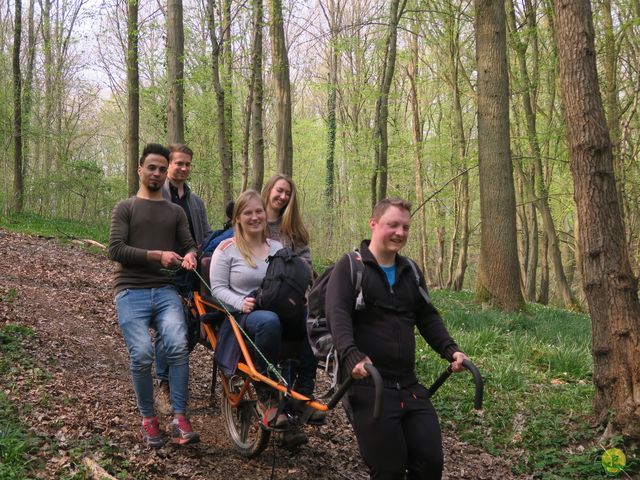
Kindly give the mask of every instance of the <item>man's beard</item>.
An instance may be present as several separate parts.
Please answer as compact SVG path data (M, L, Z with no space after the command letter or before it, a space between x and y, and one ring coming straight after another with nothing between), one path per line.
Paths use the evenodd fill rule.
M160 183L149 183L151 184L147 185L148 190L155 192L160 190L162 186Z

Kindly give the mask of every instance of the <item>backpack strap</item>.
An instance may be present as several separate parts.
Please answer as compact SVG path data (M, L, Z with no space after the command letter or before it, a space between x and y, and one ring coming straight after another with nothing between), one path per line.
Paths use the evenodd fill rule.
M354 284L354 289L356 293L356 297L355 310L362 310L365 306L362 289L362 283L364 271L364 266L360 252L356 249L355 249L347 254L350 261L351 274L352 284Z
M426 302L427 304L431 304L431 300L429 295L425 288L421 286L420 280L420 276L418 268L416 264L413 260L408 257L405 257L412 269L418 289L420 294Z

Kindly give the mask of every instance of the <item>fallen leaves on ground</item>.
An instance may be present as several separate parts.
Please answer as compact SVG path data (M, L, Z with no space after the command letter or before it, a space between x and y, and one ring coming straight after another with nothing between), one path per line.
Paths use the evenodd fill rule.
M83 472L82 458L89 458L119 478L156 479L333 479L340 478L357 480L368 478L358 452L356 441L340 407L331 413L324 427L306 427L310 443L293 452L277 447L274 442L256 459L247 460L234 453L220 411L220 386L214 407L210 401L211 353L199 345L190 356L190 413L194 428L201 433L202 443L186 448L166 446L156 451L143 447L139 435L140 421L129 376L128 355L117 324L111 285L116 266L103 255L93 254L74 244L63 245L51 240L0 230L0 326L11 323L31 327L36 334L24 346L32 361L19 375L3 380L2 388L18 408L21 419L42 441L37 454L39 463L38 478L55 479ZM504 460L492 456L480 449L460 442L448 432L444 432L446 459L444 479L514 479Z

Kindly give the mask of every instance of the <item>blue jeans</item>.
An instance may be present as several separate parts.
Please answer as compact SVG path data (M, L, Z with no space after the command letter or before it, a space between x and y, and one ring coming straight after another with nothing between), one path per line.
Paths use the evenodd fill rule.
M168 367L172 409L175 414L186 414L188 391L189 361L186 324L182 305L175 288L168 286L160 288L140 289L126 289L117 294L115 300L120 328L130 355L130 367L133 386L136 394L139 411L145 417L154 416L153 383L151 372L154 355L154 349L148 327L154 325L163 343Z
M277 365L281 345L282 329L279 317L276 313L265 310L257 310L252 312L246 317L245 330L268 361L275 366ZM254 357L256 367L260 373L267 375L267 370L265 362L258 353ZM267 376L273 377L271 373Z

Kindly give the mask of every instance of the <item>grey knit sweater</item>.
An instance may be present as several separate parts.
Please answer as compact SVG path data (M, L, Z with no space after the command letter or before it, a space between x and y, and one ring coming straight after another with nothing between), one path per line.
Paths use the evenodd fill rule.
M245 261L232 238L224 241L213 253L210 268L210 283L214 297L221 302L231 311L241 311L244 298L250 293L260 287L268 266L266 259L254 259L256 263L256 268L249 266ZM269 245L269 256L274 254L284 246L280 242L270 239L266 241Z

